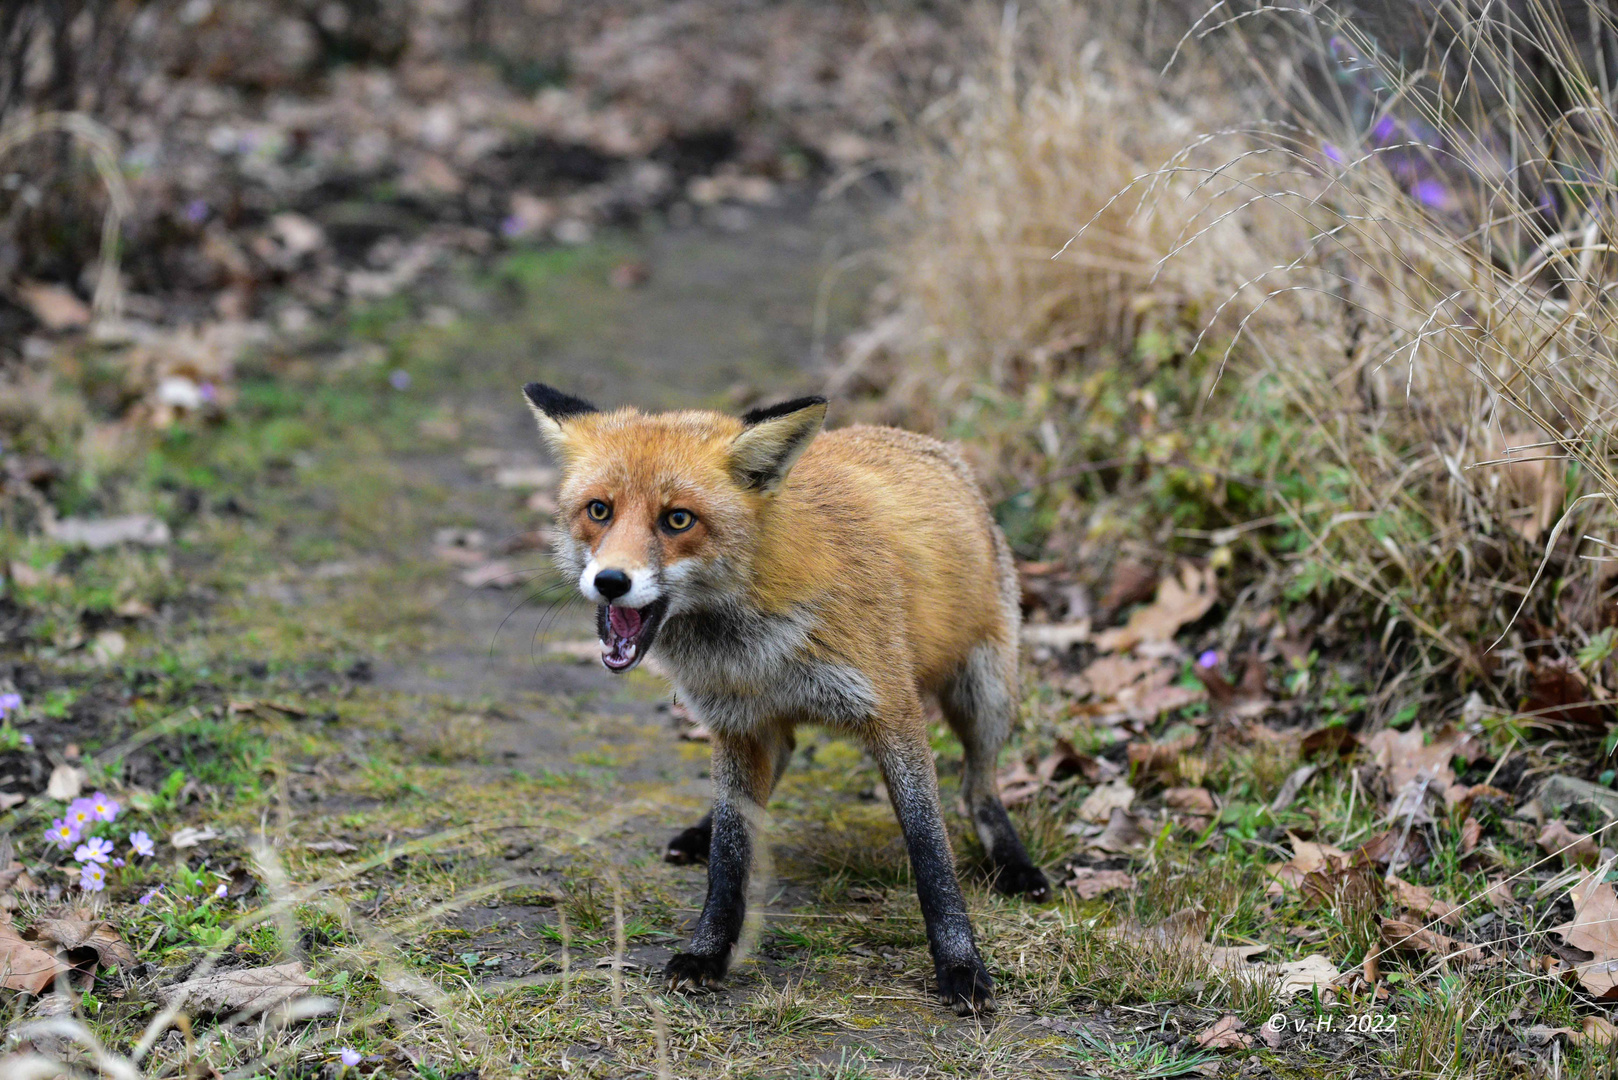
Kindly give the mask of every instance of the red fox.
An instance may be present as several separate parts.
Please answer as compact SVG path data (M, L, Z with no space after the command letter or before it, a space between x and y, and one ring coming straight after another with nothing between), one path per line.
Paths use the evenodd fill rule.
M1047 901L1050 884L1026 852L997 794L996 760L1018 706L1019 589L1009 548L966 464L950 446L917 434L885 427L855 426L821 433L828 402L809 396L735 417L703 410L650 414L627 408L607 412L537 382L523 389L559 469L557 562L597 607L603 664L613 672L627 672L654 651L681 699L713 733L713 809L669 843L669 862L708 861L708 895L688 950L673 955L664 973L672 990L714 984L725 976L743 921L756 820L791 757L797 723L820 723L862 740L880 766L903 832L916 880L940 997L963 1014L992 1007L992 981L974 942L945 829L921 696L933 695L965 749L963 794L1001 891Z

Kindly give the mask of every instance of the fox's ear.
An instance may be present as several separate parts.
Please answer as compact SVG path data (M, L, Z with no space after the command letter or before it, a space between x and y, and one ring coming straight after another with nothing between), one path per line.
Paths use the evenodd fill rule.
M598 411L596 407L588 402L561 392L547 385L532 381L524 386L523 393L535 416L543 439L549 448L559 457L563 455L567 441L564 424L570 419Z
M774 406L753 410L741 418L747 427L730 445L730 469L735 481L744 488L769 493L777 490L798 458L820 430L827 411L827 399L815 396L797 399Z

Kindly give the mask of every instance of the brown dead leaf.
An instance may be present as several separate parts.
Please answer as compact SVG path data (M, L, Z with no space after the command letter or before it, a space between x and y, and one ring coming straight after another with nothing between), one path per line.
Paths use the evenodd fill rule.
M1460 925L1462 907L1436 899L1430 888L1414 885L1394 875L1387 881L1392 887L1394 901L1420 915L1454 926Z
M165 1004L179 1004L198 1014L222 1014L238 1012L261 1014L303 995L317 984L306 975L302 962L295 961L267 967L230 969L187 980L158 991Z
M1154 835L1143 829L1138 818L1124 809L1115 807L1111 812L1107 825L1101 834L1091 841L1092 846L1101 850L1119 854L1137 851L1149 845Z
M1470 814L1474 801L1480 798L1509 805L1512 797L1505 791L1486 784L1466 785L1456 783L1445 789L1444 796L1446 806L1460 815Z
M1284 997L1289 997L1318 988L1323 999L1340 975L1332 961L1323 954L1312 954L1293 961L1284 962L1274 965L1274 973L1278 978L1277 992Z
M1216 574L1212 567L1200 567L1184 561L1174 574L1163 578L1152 603L1134 611L1124 627L1104 631L1095 638L1096 647L1103 652L1127 651L1144 642L1170 642L1181 627L1200 618L1210 610L1217 601Z
M33 927L34 934L41 942L57 946L68 962L75 967L93 970L96 965L108 967L127 967L135 964L136 958L131 948L108 923L83 910L62 909L36 921Z
M35 282L29 282L19 286L17 292L23 304L37 320L49 330L54 331L80 329L90 324L91 308L64 286Z
M1338 865L1346 865L1349 861L1346 853L1331 845L1301 839L1290 832L1288 836L1293 852L1293 858L1285 863L1270 864L1267 869L1279 884L1273 889L1277 895L1281 892L1280 884L1300 889L1307 875L1320 871L1328 866L1329 860L1335 860Z
M1299 793L1317 771L1318 767L1314 765L1302 765L1291 772L1286 779L1269 807L1271 814L1279 814L1291 805Z
M1213 815L1217 809L1213 796L1203 787L1173 787L1165 790L1162 795L1164 805L1168 809L1205 817Z
M1039 623L1023 624L1020 633L1022 643L1028 648L1045 648L1054 653L1064 653L1089 639L1091 628L1088 618L1076 622L1055 624Z
M1328 857L1320 868L1307 874L1299 886L1299 893L1307 906L1340 912L1353 911L1368 911L1378 906L1382 897L1383 883L1379 873L1367 863L1351 860L1347 864L1335 857Z
M1034 797L1045 785L1045 779L1029 769L1027 763L1021 759L1016 759L997 775L997 784L1002 804L1006 806L1016 806Z
M1172 769L1176 766L1181 756L1192 751L1200 740L1200 733L1193 727L1184 724L1174 726L1160 739L1147 742L1137 741L1130 743L1127 748L1128 760L1142 772L1149 772Z
M1570 889L1569 894L1574 905L1574 917L1571 922L1552 928L1550 932L1561 937L1566 944L1593 954L1591 960L1575 964L1574 971L1587 992L1602 1000L1618 999L1618 896L1612 884L1602 881L1598 873L1587 875Z
M1483 828L1477 818L1467 817L1461 826L1460 849L1462 856L1469 854L1477 848L1480 842Z
M1542 720L1559 721L1587 727L1606 726L1610 712L1606 706L1592 702L1585 675L1573 658L1554 657L1532 662L1529 671L1527 698L1524 711Z
M1213 712L1219 715L1241 719L1260 716L1272 706L1273 702L1267 690L1267 674L1264 662L1257 652L1249 652L1246 657L1242 676L1238 683L1233 684L1225 679L1216 668L1195 667L1193 673L1206 689Z
M1114 567L1106 590L1099 603L1097 611L1099 620L1103 623L1110 622L1115 615L1126 607L1146 601L1152 596L1158 583L1157 570L1152 566L1133 558L1125 557L1120 559Z
M1497 432L1492 427L1480 450L1492 464L1488 474L1503 481L1492 494L1504 504L1500 508L1510 526L1530 544L1536 544L1560 515L1566 495L1566 463L1554 446L1546 447L1547 436L1537 429Z
M52 799L65 802L73 800L81 794L87 775L84 769L63 763L55 766L47 783L47 795Z
M1225 973L1247 975L1259 970L1249 962L1251 958L1266 951L1269 946L1261 945L1225 947L1212 945L1205 941L1208 920L1206 913L1196 909L1187 908L1174 913L1155 925L1147 926L1131 921L1110 932L1112 936L1146 948L1196 956L1207 962L1212 968Z
M1431 797L1445 793L1456 781L1451 761L1458 756L1473 760L1479 751L1469 735L1462 735L1447 726L1434 733L1430 742L1421 726L1417 723L1403 733L1390 728L1376 733L1367 743L1375 762L1387 778L1394 799L1387 813L1395 820L1413 820L1419 824L1433 820L1427 806Z
M1253 1043L1253 1037L1241 1033L1243 1023L1234 1014L1227 1014L1194 1038L1197 1045L1205 1049L1249 1049Z
M1583 1019L1582 1030L1573 1037L1575 1041L1591 1046L1604 1047L1611 1045L1618 1036L1618 1028L1605 1018L1600 1016L1587 1016Z
M1120 693L1153 676L1172 678L1173 668L1157 659L1115 655L1101 656L1087 666L1074 687L1080 694L1103 700L1115 699Z
M1564 820L1556 819L1545 824L1537 839L1537 845L1549 855L1560 855L1566 866L1594 867L1601 857L1600 847L1591 834L1574 833Z
M1359 745L1357 737L1343 724L1332 724L1324 727L1315 729L1305 734L1300 743L1300 755L1306 758L1319 754L1334 754L1338 756L1348 756Z
M1459 964L1479 963L1486 959L1482 949L1431 930L1411 921L1384 917L1381 921L1381 933L1384 944L1390 949L1434 955Z
M1095 788L1081 803L1078 813L1080 818L1085 821L1100 823L1108 822L1114 809L1128 809L1132 804L1136 794L1135 789L1121 778Z
M57 975L71 970L50 952L24 940L18 933L12 923L9 911L0 910L0 987L39 996L52 985Z
M1424 864L1430 858L1431 852L1422 833L1414 829L1406 830L1402 827L1394 827L1376 835L1359 847L1351 856L1351 862L1372 864L1396 871L1408 867L1416 867Z
M1062 780L1075 775L1090 775L1098 773L1095 759L1089 755L1081 754L1065 739L1056 737L1052 751L1041 758L1034 768L1035 773L1047 783Z
M1090 900L1111 891L1134 889L1135 881L1132 875L1120 870L1101 870L1085 867L1074 867L1071 873L1071 877L1064 883L1067 888L1072 889L1082 900Z

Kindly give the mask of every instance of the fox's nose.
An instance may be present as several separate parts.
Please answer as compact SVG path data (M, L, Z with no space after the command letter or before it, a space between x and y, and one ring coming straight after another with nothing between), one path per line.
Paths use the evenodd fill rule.
M631 580L628 574L621 570L615 569L605 569L598 572L594 580L595 589L609 601L621 597L631 590Z

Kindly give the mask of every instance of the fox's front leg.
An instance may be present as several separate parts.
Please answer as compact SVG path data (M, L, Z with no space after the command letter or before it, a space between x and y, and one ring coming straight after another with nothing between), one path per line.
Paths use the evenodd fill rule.
M772 787L777 737L749 735L737 736L715 733L711 772L714 791L708 859L708 893L688 950L672 956L664 973L672 990L715 984L725 976L743 924L756 826Z
M959 884L940 805L936 772L917 702L913 721L897 725L880 734L874 749L903 832L916 881L940 998L962 1015L992 1008L992 980L978 951Z

